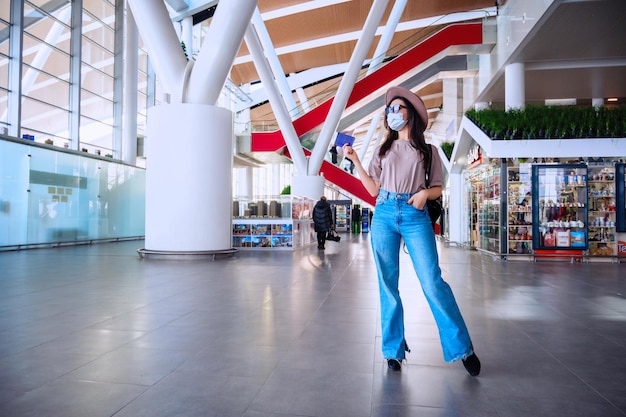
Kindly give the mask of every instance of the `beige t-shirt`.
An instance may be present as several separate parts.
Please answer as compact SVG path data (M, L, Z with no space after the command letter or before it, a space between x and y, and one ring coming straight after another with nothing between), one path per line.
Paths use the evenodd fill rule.
M368 168L368 173L372 179L380 184L380 188L390 192L399 193L416 193L425 188L425 172L427 167L424 166L424 158L420 151L414 148L409 141L395 140L386 155L381 159L379 155L379 146L374 152L372 159ZM430 187L443 186L443 171L440 158L435 148L431 147L432 153L432 160L430 176Z

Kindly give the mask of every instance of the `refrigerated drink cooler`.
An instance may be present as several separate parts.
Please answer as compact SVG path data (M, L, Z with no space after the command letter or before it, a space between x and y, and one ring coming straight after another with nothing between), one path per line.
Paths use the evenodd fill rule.
M587 178L588 174L586 165L558 165L533 165L533 183L532 192L533 220L533 246L535 250L556 251L570 250L581 251L588 249L588 211Z

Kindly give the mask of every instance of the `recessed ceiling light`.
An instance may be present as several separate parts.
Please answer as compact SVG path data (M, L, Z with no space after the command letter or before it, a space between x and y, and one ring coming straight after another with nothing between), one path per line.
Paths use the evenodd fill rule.
M618 98L613 97L611 98L607 98L607 101L610 102L617 102L618 100Z

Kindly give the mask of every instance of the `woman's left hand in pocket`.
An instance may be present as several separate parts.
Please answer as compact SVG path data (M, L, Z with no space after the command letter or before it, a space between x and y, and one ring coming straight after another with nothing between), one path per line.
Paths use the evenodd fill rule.
M425 207L428 195L426 190L422 190L409 198L408 203L409 204L413 205L414 208L418 209L422 209Z

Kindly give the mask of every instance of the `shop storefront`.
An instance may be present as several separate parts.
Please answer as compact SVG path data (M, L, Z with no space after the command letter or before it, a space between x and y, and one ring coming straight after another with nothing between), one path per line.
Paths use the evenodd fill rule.
M467 244L472 248L510 259L609 260L614 261L626 260L626 186L623 161L618 158L528 158L487 158L477 145L471 149L468 167L463 171L464 191L463 209Z

